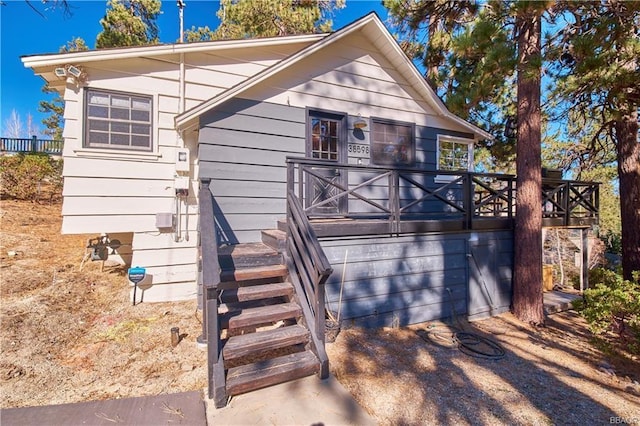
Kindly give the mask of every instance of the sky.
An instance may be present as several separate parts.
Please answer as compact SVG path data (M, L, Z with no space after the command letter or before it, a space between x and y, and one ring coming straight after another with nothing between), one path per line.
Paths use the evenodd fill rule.
M90 48L94 49L96 36L102 29L99 22L106 12L106 0L70 1L71 15L67 16L61 8L54 9L38 0L31 0L32 9L25 0L3 0L4 5L0 7L0 136L4 136L4 129L13 109L19 115L25 129L28 115L32 116L33 123L41 132L45 129L41 119L47 117L38 111L39 101L50 98L41 91L45 81L34 74L32 70L24 67L20 59L21 56L55 53L70 40L77 37L82 37ZM184 28L207 26L216 29L218 22L216 14L219 8L219 2L208 0L185 0L184 19ZM381 4L381 0L346 0L346 7L335 12L333 28L337 30L372 11L376 11L383 21L387 19L387 11ZM160 42L165 43L174 43L179 37L179 13L175 0L164 0L162 4L162 13L158 19Z

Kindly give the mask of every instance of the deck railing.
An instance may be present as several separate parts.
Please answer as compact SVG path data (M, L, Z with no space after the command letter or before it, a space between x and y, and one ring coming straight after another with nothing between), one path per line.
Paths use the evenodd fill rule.
M379 166L345 165L329 161L300 158L288 158L289 173L288 188L302 203L306 215L311 218L328 218L371 219L366 222L342 224L340 231L345 235L387 232L392 233L437 231L471 229L512 229L515 212L516 179L514 175L483 173L433 171L409 168L388 168ZM598 222L598 184L592 182L566 181L554 179L543 179L543 192L541 202L545 226L587 226ZM313 223L319 235L325 235L322 223ZM327 228L326 235L331 234Z
M43 153L61 156L64 142L60 140L52 140L38 139L35 135L31 138L0 138L0 151L14 153Z
M286 260L290 279L295 289L306 322L311 334L312 349L320 361L321 368L319 374L321 378L327 378L329 373L328 358L325 348L325 283L332 272L332 268L305 213L299 199L290 189L287 193L287 241ZM289 172L294 170L289 166Z
M218 246L213 203L213 196L209 188L210 180L202 178L199 193L200 243L200 256L201 260L203 301L202 306L203 313L202 334L199 339L201 343L207 343L208 359L208 396L215 401L216 406L223 406L226 399L225 373L219 320L218 315L218 302L220 278L220 268L217 250Z

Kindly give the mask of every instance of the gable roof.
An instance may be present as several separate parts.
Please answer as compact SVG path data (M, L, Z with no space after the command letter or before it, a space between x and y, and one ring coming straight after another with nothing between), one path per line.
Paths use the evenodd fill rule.
M94 62L145 57L149 58L183 53L210 52L250 47L251 48L295 44L307 46L325 38L327 34L313 34L233 40L222 40L186 43L120 47L62 53L27 55L20 56L25 67L33 69L36 74L41 76L48 82L54 82L58 80L54 73L54 68L71 63L80 63L84 64Z
M415 66L402 50L396 41L386 28L376 13L372 12L337 31L328 35L323 35L321 39L298 52L278 62L255 75L208 100L194 107L175 117L175 123L176 129L185 129L196 126L200 116L226 101L239 96L260 83L310 56L320 50L328 47L345 37L361 29L367 32L372 40L379 40L387 48L382 51L392 63L429 105L431 105L438 116L448 119L460 125L481 139L493 139L492 135L476 126L451 113L429 85L426 80Z

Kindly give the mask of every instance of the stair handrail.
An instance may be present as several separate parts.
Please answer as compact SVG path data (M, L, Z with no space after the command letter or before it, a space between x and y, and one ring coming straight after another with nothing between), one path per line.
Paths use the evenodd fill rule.
M287 241L286 260L290 275L290 279L298 295L303 314L311 333L312 349L318 358L321 366L319 374L321 378L329 377L328 358L325 347L325 283L333 270L305 213L300 201L290 187L287 192Z
M217 408L225 405L227 399L224 366L220 330L220 325L218 317L218 298L219 294L218 287L221 281L218 254L218 246L213 203L213 195L210 189L210 179L201 179L199 194L200 242L200 252L202 273L203 301L202 306L203 314L201 342L207 342L208 398L213 399Z

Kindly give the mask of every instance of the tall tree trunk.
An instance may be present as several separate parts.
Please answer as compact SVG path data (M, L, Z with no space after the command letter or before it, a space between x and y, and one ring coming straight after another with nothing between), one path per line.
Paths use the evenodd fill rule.
M632 108L630 113L625 114L615 122L615 128L617 143L617 157L619 181L622 230L622 261L623 275L625 279L632 280L632 271L640 271L640 145L638 139L638 114L636 108Z
M540 94L541 16L531 5L516 16L517 40L518 44L517 107L518 134L516 152L516 202L514 262L513 307L513 314L522 321L537 325L544 324L542 281L542 199L541 176L541 127Z

